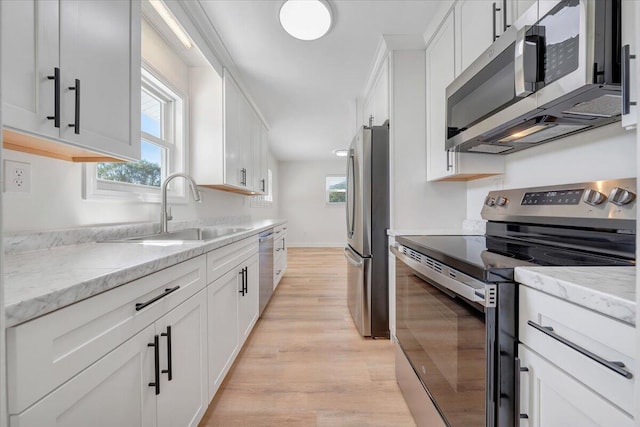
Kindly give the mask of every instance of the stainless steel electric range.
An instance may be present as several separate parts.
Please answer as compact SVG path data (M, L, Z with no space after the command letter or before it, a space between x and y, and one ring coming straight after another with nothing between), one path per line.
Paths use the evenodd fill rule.
M636 202L636 178L611 181L602 181L534 188L493 191L486 197L481 216L488 221L485 236L455 235L399 236L391 248L396 260L396 373L400 386L418 425L432 426L517 426L520 418L515 400L514 374L517 345L517 287L514 281L514 268L520 266L635 266Z

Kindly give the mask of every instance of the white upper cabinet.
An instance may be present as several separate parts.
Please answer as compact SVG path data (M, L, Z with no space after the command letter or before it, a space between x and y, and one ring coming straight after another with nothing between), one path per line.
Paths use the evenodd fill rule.
M622 114L622 126L626 128L632 128L636 126L637 122L637 106L630 104L634 102L638 104L638 87L639 81L638 76L640 72L638 66L638 62L640 59L640 36L638 30L638 22L640 22L640 5L638 1L622 0L622 42L623 50L621 59L623 68L628 71L629 82L623 81L623 90L628 90L628 114ZM631 55L635 55L635 59L631 59ZM624 98L623 102L627 102Z
M388 58L383 63L376 77L375 82L363 104L363 125L368 126L372 116L372 124L375 126L383 125L389 118L389 71Z
M54 77L55 69L59 67L59 10L57 1L37 1L4 1L0 3L0 27L2 34L2 71L3 124L7 126L45 136L59 138L59 128L54 127L54 122L46 118L55 114L54 94L55 90L54 80L49 80L49 76Z
M2 1L2 82L5 135L5 141L14 149L76 161L87 161L110 158L129 159L140 159L140 3L136 1L111 1L107 0L79 1L74 0L44 1Z
M504 158L500 156L457 152L445 149L447 104L446 93L447 86L492 43L492 26L493 2L469 0L458 2L453 10L448 14L426 49L426 131L427 181L452 180L469 180L504 173ZM496 32L502 25L498 15L502 11L496 11Z
M265 194L267 185L266 171L268 147L267 131L257 114L231 75L226 70L222 78L211 68L207 67L190 68L191 92L191 174L199 185L207 187L246 194Z
M260 120L256 118L256 121L254 125L255 138L256 138L255 144L252 150L253 154L253 159L252 168L253 172L254 188L259 192L265 194L268 192L268 137L266 128L262 124Z
M427 181L436 180L453 174L453 166L450 152L445 150L444 145L446 138L445 130L446 116L446 88L455 78L454 29L454 14L450 13L429 46L426 51L426 75L427 107Z
M456 45L455 49L457 53L456 64L459 68L455 70L457 75L465 69L489 47L493 41L493 36L499 36L502 32L502 10L498 10L494 10L494 5L500 4L500 9L503 3L489 0L461 0L456 3L455 10L455 27L457 30Z
M508 12L508 16L510 16L512 20L508 22L509 25L516 21L519 17L523 15L525 11L529 9L532 6L537 3L537 0L509 0L507 3Z

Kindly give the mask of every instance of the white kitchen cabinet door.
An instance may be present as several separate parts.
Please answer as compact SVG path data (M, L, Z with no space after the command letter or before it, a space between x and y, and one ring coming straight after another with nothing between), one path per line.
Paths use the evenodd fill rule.
M469 180L504 173L504 158L500 156L469 153L461 153L445 149L446 139L446 87L454 80L456 65L460 60L456 58L455 44L456 34L454 17L458 9L449 14L427 48L426 53L426 127L427 181L452 180ZM468 4L469 10L473 10L476 6ZM484 1L478 3L486 6ZM476 3L471 0L465 3ZM466 14L472 13L467 10Z
M375 126L379 126L385 123L389 118L389 71L388 58L383 63L379 70L374 83L369 92L366 96L362 105L363 117L362 125L367 126L371 124Z
M635 425L631 416L612 404L603 397L522 344L518 346L518 353L521 363L521 367L528 370L520 373L520 414L526 414L528 418L520 420L520 427L605 427L609 426L624 427L631 427Z
M445 20L426 51L427 131L427 180L438 180L454 174L454 166L455 156L445 150L446 132L446 88L455 78L454 29L454 14L450 13Z
M251 150L253 157L252 170L254 171L253 178L253 190L260 194L266 194L268 190L267 185L268 187L268 147L267 132L261 121L256 117L254 125L254 131L257 135L251 139L255 139L255 144Z
M160 393L157 397L157 427L164 427L182 426L186 427L197 426L209 403L207 388L207 304L205 291L203 290L186 301L158 320L155 325L156 334L160 335L160 349L161 385Z
M231 366L239 348L238 325L238 304L239 292L241 287L240 268L234 268L210 284L207 289L208 313L208 382L209 400L213 397Z
M462 72L492 44L493 40L493 34L500 35L502 32L502 11L495 11L495 29L492 28L493 24L493 4L499 5L502 9L502 2L491 0L463 0L457 2L455 7L456 49L456 76Z
M54 102L55 82L47 77L54 76L54 69L59 67L59 35L58 1L14 0L0 2L0 29L2 33L2 59L1 63L3 114L3 125L13 129L24 130L38 135L59 138L59 129L54 126L54 121L46 118L55 114Z
M90 1L60 0L60 61L62 72L61 111L61 139L112 154L116 157L140 158L140 69L141 65L140 50L140 3L135 1L94 0ZM78 79L81 88L69 89L76 86Z
M512 20L507 24L511 24L517 20L521 16L531 7L535 4L537 4L537 0L509 0L507 3L508 10L508 14Z
M629 100L636 103L640 102L638 98L639 91L638 90L638 74L640 69L637 62L640 61L640 44L638 32L638 23L640 19L640 5L638 1L622 0L622 46L629 45L629 55L635 55L637 58L628 60L629 68ZM628 114L621 115L621 123L624 128L631 129L637 125L637 105L630 105ZM626 62L626 58L622 57L622 61Z
M224 183L234 187L241 187L242 177L241 169L242 167L242 145L240 141L241 137L241 125L240 116L242 112L241 107L241 93L239 89L231 76L225 72L223 83L224 85L224 92L223 96L224 102L224 153L220 154L224 156Z
M77 158L92 159L110 157L125 159L140 159L140 3L136 1L117 1L101 0L91 1L61 0L41 1L23 0L2 2L2 68L3 100L5 111L4 126L28 135L65 143L67 147L43 141L43 155L68 159ZM9 141L13 149L30 152L30 144L39 142L29 140L26 146L22 137L13 134ZM56 90L55 68L58 68L59 91ZM60 107L56 115L56 104ZM78 91L76 81L80 81Z
M246 268L245 281L246 279L246 290L244 294L240 294L238 301L238 329L241 344L247 338L259 316L259 263L258 256L256 254L241 264L242 267Z
M252 180L253 176L252 166L253 160L251 150L256 139L252 131L255 124L255 115L250 105L242 93L240 92L239 105L239 112L238 116L239 122L238 142L239 148L239 175L240 185L246 190L251 191Z
M269 190L268 189L269 182L268 177L268 170L269 162L268 158L269 148L268 132L266 128L260 122L260 155L259 182L259 191L264 194L267 194Z
M80 426L105 427L121 426L136 427L156 427L156 398L153 387L147 385L154 380L154 348L147 346L155 340L153 324L130 339L19 415L10 417L10 427L76 427Z

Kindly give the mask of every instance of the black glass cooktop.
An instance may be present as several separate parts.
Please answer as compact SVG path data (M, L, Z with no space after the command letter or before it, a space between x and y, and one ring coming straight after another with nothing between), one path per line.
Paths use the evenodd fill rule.
M605 256L587 252L518 241L512 239L481 236L449 235L432 236L396 236L396 241L401 244L472 276L480 280L491 282L509 280L513 280L513 268L517 266L634 266L634 260Z

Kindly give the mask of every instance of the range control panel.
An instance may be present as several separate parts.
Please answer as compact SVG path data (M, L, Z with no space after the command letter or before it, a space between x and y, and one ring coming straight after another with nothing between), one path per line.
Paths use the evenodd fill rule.
M583 197L584 189L570 189L568 190L551 191L531 192L526 192L521 202L522 205L577 205Z
M601 181L553 186L491 191L485 199L481 214L482 218L492 221L532 222L545 222L554 223L554 218L584 218L604 220L610 219L635 220L636 198L636 178Z

